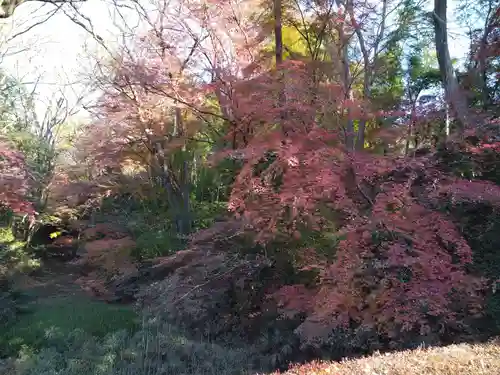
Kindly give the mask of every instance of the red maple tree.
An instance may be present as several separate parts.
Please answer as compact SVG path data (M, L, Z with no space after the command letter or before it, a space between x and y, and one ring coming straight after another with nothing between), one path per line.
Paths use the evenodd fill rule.
M307 318L297 331L305 343L323 342L337 328L370 329L396 342L407 332L425 335L431 332L442 332L461 323L466 314L478 315L481 310L484 281L466 273L465 265L472 261L471 249L450 219L436 210L436 202L446 192L458 193L457 186L468 183L447 176L440 171L431 157L415 158L376 155L366 151L349 152L344 145L345 136L342 131L343 109L347 105L353 118L367 117L354 101L333 100L337 87L325 86L315 89L310 81L309 66L289 60L282 68L285 78L286 105L282 108L278 104L277 87L282 87L273 71L241 84L252 85L251 93L237 97L239 106L234 112L246 120L239 123L247 129L251 126L251 135L234 154L246 161L232 189L230 207L234 212L245 217L253 226L259 241L266 243L277 238L299 238L305 230L328 231L338 239L338 244L331 242L336 256L328 258L311 248L303 248L302 254L302 268L318 270L321 282L313 289L298 285L286 287L274 293L285 313L306 312ZM331 126L316 121L319 116L332 116ZM490 195L500 197L499 189L490 185Z
M0 204L8 208L17 213L27 214L32 217L35 213L32 204L27 199L30 187L30 176L26 167L24 155L21 153L12 149L6 142L0 141Z
M252 224L258 240L265 244L280 238L300 238L305 231L326 232L336 239L330 244L334 257L325 256L313 246L302 248L299 267L317 270L321 280L313 289L300 285L287 286L274 293L285 313L305 312L307 317L297 331L307 344L326 337L336 328L368 329L397 342L406 331L423 335L463 324L465 314L480 314L484 281L466 273L466 265L472 261L471 249L450 219L435 208L444 196L463 198L463 192L488 191L481 196L493 202L500 194L496 186L459 180L443 174L431 156L406 158L393 155L380 156L364 149L358 133L356 152L352 146L355 121L361 122L390 113L371 113L367 95L356 98L346 82L331 77L342 76L341 70L325 79L319 79L332 64L320 64L316 61L284 59L276 52L276 67L263 63L258 44L265 39L259 29L240 22L252 1L229 1L190 6L190 16L203 26L210 49L203 44L194 44L196 57L206 62L212 75L211 83L203 89L195 90L178 82L185 82L178 64L169 78L163 70L173 58L175 47L166 47L161 33L152 33L164 55L151 61L123 66L116 75L115 88L104 97L104 120L96 123L88 140L94 147L92 158L100 163L118 162L123 146L141 143L151 147L150 131L154 133L153 125L163 125L141 111L151 103L157 104L166 98L187 107L196 114L212 114L198 98L213 92L227 127L230 150L220 153L220 157L231 155L245 162L232 188L229 208ZM223 47L234 46L233 54L223 54ZM218 20L230 22L230 26L215 26ZM167 129L160 127L158 135L164 136ZM111 138L102 136L110 131ZM131 86L129 77L136 79Z

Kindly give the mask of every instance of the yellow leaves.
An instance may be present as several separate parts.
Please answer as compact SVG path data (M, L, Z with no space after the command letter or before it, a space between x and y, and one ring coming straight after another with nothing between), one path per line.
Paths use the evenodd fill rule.
M282 29L283 47L284 45L283 58L284 60L297 58L297 56L308 56L309 54L306 41L299 31L295 27L283 25ZM274 41L264 46L262 52L265 53L274 51ZM275 67L275 62L273 58L272 66ZM274 56L274 54L269 54L269 56Z
M295 27L289 26L283 26L282 31L283 41L283 45L287 47L284 52L284 58L290 57L290 52L302 55L304 56L308 54L307 44L303 37Z
M50 233L49 237L51 238L49 239L54 239L61 235L61 232L59 231L54 232Z

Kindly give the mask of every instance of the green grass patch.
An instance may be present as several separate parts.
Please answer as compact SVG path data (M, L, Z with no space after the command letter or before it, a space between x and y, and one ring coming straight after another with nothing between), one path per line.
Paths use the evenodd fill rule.
M23 347L28 347L36 350L44 347L48 337L55 335L65 337L75 330L80 330L89 335L100 338L110 333L121 330L134 331L139 327L139 320L137 315L130 306L118 305L113 305L83 297L62 296L48 298L33 302L29 307L29 311L19 315L17 321L5 332L0 332L0 349L3 355L11 355L18 352Z

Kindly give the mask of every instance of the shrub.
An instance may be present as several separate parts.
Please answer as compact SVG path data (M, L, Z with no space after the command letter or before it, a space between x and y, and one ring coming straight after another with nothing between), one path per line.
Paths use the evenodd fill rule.
M500 228L500 209L493 206L487 202L459 202L454 204L449 204L447 208L454 216L459 223L461 232L471 247L473 255L473 262L470 266L471 271L488 278L493 281L500 279L500 254L498 250L500 246L500 239L498 235ZM500 293L492 291L487 295L486 306L486 310L489 316L489 320L487 329L493 334L500 334Z
M133 197L127 200L123 198L107 199L101 211L99 220L105 220L114 222L127 228L131 233L136 245L131 254L140 261L173 254L177 251L184 249L187 243L186 239L180 236L176 232L171 213L168 209L166 203L157 198L139 201ZM227 213L227 203L218 201L200 201L193 199L191 203L192 231L208 228L216 219Z
M440 197L448 187L461 185L470 197L478 191L488 192L488 199L499 200L500 188L491 184L482 189L466 180L457 181L456 177L443 171L437 164L433 153L406 158L389 155L376 155L365 149L352 152L344 143L344 134L338 129L325 127L311 119L311 113L317 113L317 108L298 94L313 85L306 63L290 61L280 68L288 73L286 109L260 99L263 93L267 93L276 81L274 75L264 73L252 82L252 92L261 92L260 97L239 93L247 106L241 110L249 122L258 130L236 151L227 151L245 161L235 180L228 205L236 215L245 217L255 230L258 241L266 245L281 237L301 238L303 231L330 232L334 235L329 248L315 244L302 248L297 266L302 269L315 270L319 273L319 284L307 287L302 283L286 286L272 294L286 316L305 315L304 321L296 331L305 345L322 346L338 331L347 330L355 333L355 341L370 342L372 336L377 337L377 345L396 347L405 346L412 341L441 341L468 330L469 318L480 318L483 311L485 284L483 279L467 272L473 258L471 248L451 218L438 210Z
M0 264L8 269L9 273L18 272L28 272L33 271L39 268L41 264L39 260L26 247L24 242L15 240L10 227L0 227Z
M139 260L153 259L152 258L170 255L184 248L185 244L184 240L177 237L175 232L171 230L161 230L163 229L154 230L154 228L148 228L136 236L136 246L133 252L133 256Z
M208 342L187 340L181 332L170 326L149 322L144 324L143 328L132 336L123 330L99 339L91 336L79 329L62 335L60 331L53 331L46 339L46 346L37 352L24 349L12 365L11 375L125 375L148 374L162 375L179 374L193 375L204 374L222 375L239 374L249 374L254 367L251 361L253 356L249 348L231 349Z
M306 345L322 346L339 330L345 329L360 332L362 337L377 333L374 348L381 346L405 346L413 341L428 340L437 341L464 329L467 316L479 317L482 309L483 281L467 273L466 266L472 262L472 250L449 218L433 209L439 190L439 180L445 187L446 178L425 159L411 162L380 158L360 154L352 161L329 165L328 170L318 167L315 183L311 182L313 172L309 166L289 168L290 180L277 191L269 188L259 179L259 183L263 185L262 195L250 195L242 204L265 242L283 232L299 238L302 223L325 230L333 226L337 239L330 244L330 255L319 252L317 246L302 249L300 266L304 269L316 269L319 273L319 285L308 289L301 284L288 286L273 294L287 315L306 314L306 320L296 331ZM296 200L297 176L303 176L301 201ZM243 201L236 195L234 203ZM255 181L249 171L248 179ZM325 209L318 209L322 201ZM324 213L329 210L331 219Z

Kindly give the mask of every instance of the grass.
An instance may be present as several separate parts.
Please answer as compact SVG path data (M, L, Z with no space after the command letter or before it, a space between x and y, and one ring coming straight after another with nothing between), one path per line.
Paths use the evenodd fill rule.
M500 375L500 339L483 344L462 344L436 348L422 349L384 354L376 354L365 358L340 362L314 362L293 368L282 375L388 375Z
M138 326L137 315L130 306L112 305L80 296L56 296L38 300L29 306L29 311L19 315L17 321L5 332L0 332L0 348L7 354L17 353L20 348L24 346L36 349L43 347L48 335L55 332L65 336L78 329L94 337L103 337L109 333L121 330L135 331Z
M58 336L57 341L52 337L48 338L49 345L37 352L23 347L17 357L4 360L4 369L0 359L0 373L7 375L146 375L170 374L175 375L244 375L256 374L251 368L248 349L244 348L233 348L223 347L211 342L190 340L184 336L181 331L170 326L153 326L145 325L133 335L123 332L117 332L100 339L76 331L66 337Z

